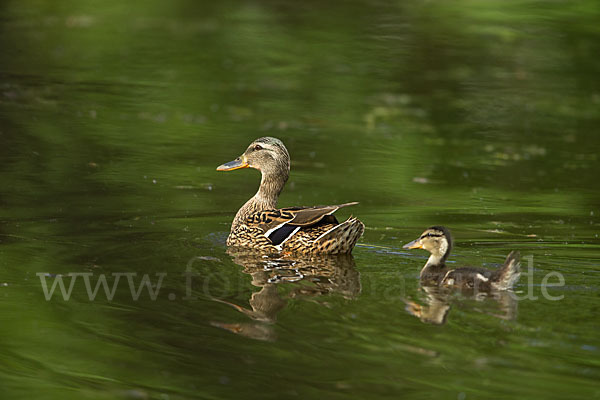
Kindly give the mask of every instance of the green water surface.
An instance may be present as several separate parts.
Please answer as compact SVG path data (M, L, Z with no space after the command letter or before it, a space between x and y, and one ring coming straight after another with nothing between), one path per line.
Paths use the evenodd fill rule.
M79 1L6 0L0 7L0 397L8 399L343 399L587 399L600 397L600 129L600 4L596 1L471 0L347 1ZM351 257L296 259L267 258L227 252L225 241L234 212L256 191L260 175L252 169L218 174L215 167L238 156L254 138L271 135L283 140L292 156L291 176L278 204L285 206L361 202L338 213L340 218L357 215L368 227ZM511 250L521 251L525 273L514 290L524 301L500 296L481 300L458 294L443 298L419 288L418 274L427 254L401 248L430 225L450 226L456 241L451 264L497 267ZM111 285L119 277L112 297L100 290L91 301L84 280L93 288L101 276ZM58 289L47 301L44 291L60 280L73 291L66 301ZM148 281L135 300L128 283L138 289L146 273Z

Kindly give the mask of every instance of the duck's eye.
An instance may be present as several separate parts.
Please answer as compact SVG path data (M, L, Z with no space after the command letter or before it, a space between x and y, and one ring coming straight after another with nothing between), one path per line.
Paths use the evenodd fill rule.
M254 146L254 150L256 151L264 149L263 148L263 147L257 144L257 145Z

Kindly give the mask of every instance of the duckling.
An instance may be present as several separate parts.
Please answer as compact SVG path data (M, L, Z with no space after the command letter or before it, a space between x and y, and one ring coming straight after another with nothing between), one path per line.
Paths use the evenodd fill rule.
M252 142L241 156L232 161L218 166L217 171L231 171L244 168L253 168L261 171L262 177L258 192L239 209L232 223L226 245L255 249L268 252L337 254L350 253L364 231L364 224L356 218L352 217L340 224L333 215L339 208L359 204L355 202L336 205L309 207L293 207L277 209L277 200L288 178L290 169L290 158L287 148L279 139L271 137L262 137Z
M520 277L520 268L519 253L515 250L508 255L503 266L497 270L492 271L484 268L466 267L451 269L446 266L446 261L452 248L452 238L449 230L442 226L433 226L424 231L420 237L404 245L403 249L424 249L430 252L430 256L420 273L421 282L423 286L434 286L464 289L486 292L511 289Z

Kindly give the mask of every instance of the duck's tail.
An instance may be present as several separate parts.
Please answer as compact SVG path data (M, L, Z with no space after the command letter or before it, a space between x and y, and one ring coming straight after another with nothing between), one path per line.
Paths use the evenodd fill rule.
M491 284L494 289L499 290L506 290L511 289L518 280L520 276L520 255L518 251L512 251L507 257L503 267L496 271L491 278Z
M349 219L335 226L325 233L316 239L318 252L324 254L341 254L350 253L358 240L363 234L365 227L361 221L354 217L350 217Z

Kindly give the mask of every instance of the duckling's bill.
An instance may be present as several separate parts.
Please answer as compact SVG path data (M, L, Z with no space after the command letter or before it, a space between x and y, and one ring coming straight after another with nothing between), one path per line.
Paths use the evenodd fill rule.
M424 247L420 241L420 238L418 239L416 239L408 243L403 246L403 249L420 249Z
M217 171L230 171L243 168L248 168L249 166L248 162L244 159L241 157L237 159L223 164L218 167L217 166Z

